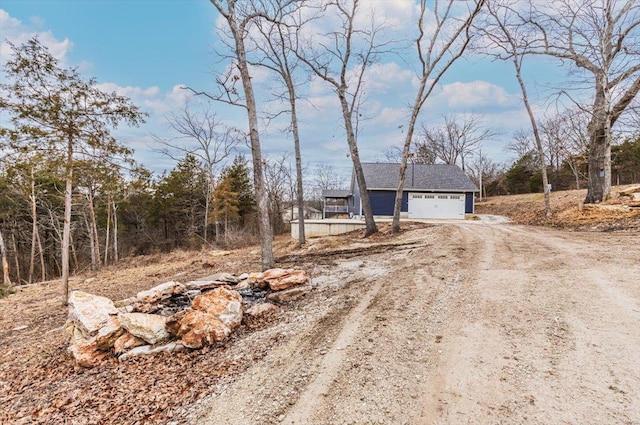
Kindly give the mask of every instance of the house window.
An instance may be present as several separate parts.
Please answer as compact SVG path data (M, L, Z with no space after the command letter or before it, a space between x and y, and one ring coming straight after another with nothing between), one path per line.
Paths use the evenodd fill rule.
M425 195L425 198L428 199L434 199L434 195Z
M448 199L448 196L446 195L438 195L438 199Z

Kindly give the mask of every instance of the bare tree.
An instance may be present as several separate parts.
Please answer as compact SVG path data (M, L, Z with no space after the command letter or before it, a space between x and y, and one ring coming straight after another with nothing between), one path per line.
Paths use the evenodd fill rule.
M333 167L329 164L323 164L316 167L315 174L315 186L320 192L324 190L337 190L344 189L348 186L343 176L337 173Z
M467 115L461 116L454 114L449 114L444 116L444 126L432 128L422 125L422 139L415 144L417 150L423 152L430 152L435 159L450 165L461 165L462 170L466 170L465 163L465 159L475 153L480 147L481 142L495 136L495 132L482 126L481 118L477 115Z
M300 3L287 0L273 0L274 17L268 21L259 21L255 23L261 37L254 41L256 50L260 52L259 59L251 62L252 65L265 67L273 72L278 76L285 88L285 94L278 93L277 97L284 100L289 108L290 123L289 130L293 136L296 168L296 200L298 208L298 246L302 246L305 242L304 207L304 196L302 172L302 162L297 110L297 85L294 79L294 74L298 66L298 60L292 50L297 50L297 46L291 44L296 42L293 32L300 23L292 26L285 21L292 21L286 16L297 11ZM288 6L293 6L290 10Z
M360 0L333 0L327 2L322 9L325 15L339 20L339 26L327 34L323 34L320 40L308 39L297 45L296 54L311 70L319 78L328 84L337 95L340 103L349 149L360 194L365 218L365 237L378 231L373 215L359 153L357 138L358 112L362 99L366 71L382 54L390 42L379 42L378 39L385 26L375 24L375 20L372 16L369 28L356 28L356 19L358 15Z
M580 169L580 165L582 165L582 159L586 157L588 149L588 119L587 115L578 110L565 110L546 119L541 123L541 128L547 161L552 167L557 179L557 175L560 171L564 163L570 167L575 178L576 188L579 189L581 176Z
M99 89L94 79L84 80L75 68L62 68L59 62L36 37L19 46L11 45L13 56L4 66L12 84L2 84L0 107L8 109L13 127L13 139L29 134L56 147L65 157L65 205L61 260L63 290L62 299L66 306L69 289L69 252L71 241L72 196L74 181L74 165L77 152L88 146L116 155L125 150L110 134L110 129L123 122L133 126L145 121L146 115L127 98L113 93L106 93Z
M535 143L532 137L531 132L521 129L514 133L511 141L507 146L508 150L516 154L517 158L519 159L535 150Z
M247 113L254 180L257 202L258 223L262 256L262 266L263 270L273 267L272 231L271 231L268 208L269 202L268 194L264 184L263 164L258 123L257 106L247 58L246 38L250 27L254 20L268 18L267 11L256 8L257 2L249 0L209 0L224 19L232 41L230 47L235 58L234 65L226 75L217 79L220 91L216 96L201 92L193 92L236 106L242 106ZM235 84L239 80L242 84L244 99L240 97ZM235 72L239 72L239 77Z
M499 172L500 168L499 164L498 164L485 154L482 153L482 150L478 150L473 156L468 168L467 169L467 173L473 181L477 184L480 189L480 200L487 196L486 186L492 184L495 180Z
M3 284L7 287L11 287L12 283L9 277L9 267L7 250L3 238L2 232L0 229L0 251L2 263L3 277Z
M206 105L199 111L194 109L191 103L187 103L182 109L178 115L172 114L167 118L170 128L179 136L168 139L154 136L154 141L161 146L159 152L177 161L187 154L193 155L201 165L207 179L205 187L205 205L203 229L203 235L204 243L208 242L208 226L212 195L216 183L217 167L227 159L235 151L238 144L244 139L244 135L237 129L225 126L214 111L211 105Z
M531 49L531 27L522 24L521 16L512 6L515 0L491 0L487 3L488 17L479 27L489 45L487 50L489 54L501 60L512 62L517 80L521 91L522 99L530 121L537 150L542 175L544 196L545 214L548 218L552 214L546 164L542 140L536 119L529 98L527 87L522 76L522 72L524 59Z
M406 170L415 128L421 109L433 91L447 71L463 54L471 40L470 30L472 23L482 8L485 0L475 0L465 3L468 7L465 15L461 17L456 13L457 9L455 0L435 0L432 9L428 9L426 0L421 0L419 19L417 25L418 35L415 41L416 45L417 56L420 63L420 71L418 76L420 83L413 103L405 137L399 171L399 181L395 199L392 227L392 233L400 232L400 213L404 188Z
M563 125L562 124L566 160L574 175L576 183L576 189L580 189L580 182L585 176L581 170L587 159L589 146L589 115L579 109L565 111L561 114Z
M271 222L274 233L278 234L283 231L283 222L284 204L290 192L291 183L293 179L291 173L288 155L285 153L279 157L272 159L265 157L265 183L267 191L269 195L269 201ZM303 208L299 212L299 216L303 215ZM293 198L288 200L292 202Z
M636 0L557 0L546 3L541 7L532 6L534 12L525 20L532 22L536 29L539 42L534 48L535 52L549 55L575 67L582 79L593 91L593 99L590 109L588 167L588 190L585 202L596 203L609 199L611 187L611 160L612 128L636 97L640 89L640 3Z

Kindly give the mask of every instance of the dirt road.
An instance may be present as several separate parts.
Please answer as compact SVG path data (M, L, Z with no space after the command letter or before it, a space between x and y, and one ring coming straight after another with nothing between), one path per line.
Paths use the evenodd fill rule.
M272 345L270 352L239 377L216 388L215 394L199 402L178 422L224 424L608 424L640 425L640 234L576 233L529 227L464 222L410 230L387 246L371 241L355 242L361 253L340 257L307 257L315 289L310 297L285 314L281 323L234 345L238 355L267 339Z

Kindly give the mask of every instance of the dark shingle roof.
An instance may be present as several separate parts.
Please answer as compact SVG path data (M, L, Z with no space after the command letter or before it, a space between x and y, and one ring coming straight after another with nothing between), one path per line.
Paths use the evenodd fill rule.
M435 164L408 164L405 176L405 190L422 190L445 191L455 190L456 191L480 191L465 173L457 165ZM362 165L367 186L370 190L381 189L391 189L396 190L398 185L399 170L400 164L394 163L363 163Z
M351 191L347 190L323 190L322 193L322 197L325 198L347 198L351 196Z

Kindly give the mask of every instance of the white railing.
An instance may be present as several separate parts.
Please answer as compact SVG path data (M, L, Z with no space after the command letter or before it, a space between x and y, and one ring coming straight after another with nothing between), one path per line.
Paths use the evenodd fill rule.
M331 205L325 205L324 208L325 213L347 213L348 211L348 206L344 206L340 205L341 206Z

